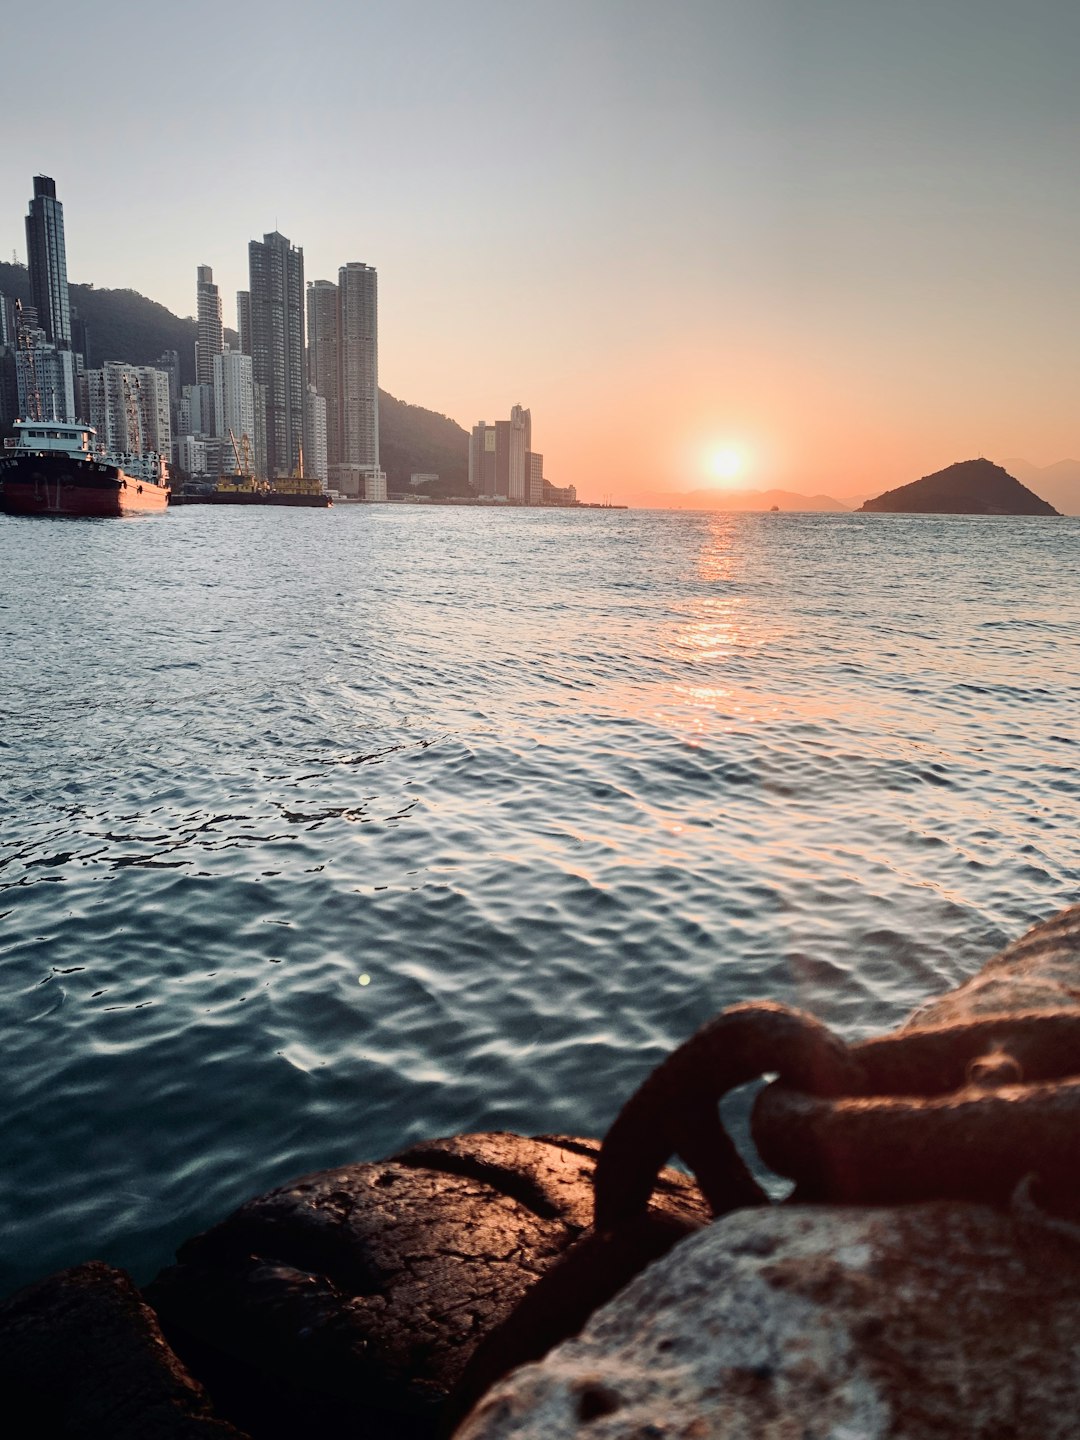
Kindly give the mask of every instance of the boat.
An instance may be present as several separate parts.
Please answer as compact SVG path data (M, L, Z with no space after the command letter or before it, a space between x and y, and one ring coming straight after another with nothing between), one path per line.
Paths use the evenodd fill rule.
M167 462L157 453L110 455L96 449L96 429L83 423L21 419L14 421L15 436L5 439L0 455L0 508L8 514L83 517L110 517L166 510L170 493Z

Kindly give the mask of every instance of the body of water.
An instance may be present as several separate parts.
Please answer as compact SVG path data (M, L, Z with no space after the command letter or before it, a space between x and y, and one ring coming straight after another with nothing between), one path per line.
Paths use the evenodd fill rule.
M423 1136L484 1127L601 1135L623 1099L664 1053L724 1004L767 996L808 1008L850 1037L893 1025L922 1000L969 975L992 950L1080 895L1080 520L491 511L372 506L293 512L194 508L136 521L76 522L0 518L0 1022L1 1288L95 1255L149 1276L182 1240L254 1193L310 1170L385 1154Z

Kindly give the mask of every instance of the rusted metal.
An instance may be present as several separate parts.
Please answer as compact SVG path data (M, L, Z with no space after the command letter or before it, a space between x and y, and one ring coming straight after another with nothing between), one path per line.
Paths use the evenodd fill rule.
M716 1104L728 1091L772 1071L806 1093L824 1096L848 1093L859 1085L860 1073L847 1046L812 1016L769 1001L731 1007L709 1021L653 1071L622 1109L605 1138L595 1172L595 1226L601 1231L626 1222L645 1211L659 1169L676 1153L690 1166L716 1216L742 1206L767 1203L767 1196L749 1172L719 1120Z
M862 1085L851 1095L825 1100L781 1083L770 1086L756 1099L752 1123L753 1138L765 1165L797 1182L799 1198L848 1203L888 1203L945 1198L1005 1202L1025 1175L1034 1174L1052 1194L1075 1186L1080 1173L1080 1014L1042 1011L1023 1015L983 1016L970 1021L900 1032L851 1047L863 1070Z

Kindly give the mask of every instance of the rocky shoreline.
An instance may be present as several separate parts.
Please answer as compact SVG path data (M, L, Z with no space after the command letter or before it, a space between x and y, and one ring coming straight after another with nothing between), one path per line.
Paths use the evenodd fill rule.
M681 1117L694 1109L702 1053L710 1067L753 1064L732 1041L732 1011L703 1029L623 1113L670 1117L640 1144L662 1158L669 1141L703 1177L712 1206L691 1177L664 1168L641 1213L600 1232L592 1228L599 1141L562 1136L466 1135L424 1142L387 1159L310 1175L255 1199L189 1242L142 1293L125 1273L92 1261L29 1286L0 1306L0 1373L19 1435L122 1439L245 1435L254 1440L349 1433L374 1439L433 1440L461 1421L461 1440L519 1437L815 1437L1070 1436L1080 1389L1080 1218L1068 1182L1077 1172L1071 1107L1080 1090L1080 906L1032 929L963 986L920 1011L896 1037L906 1055L957 1054L926 1089L904 1081L889 1102L925 1117L928 1136L947 1111L954 1152L956 1115L991 1113L1004 1129L1019 1115L1026 1135L1044 1123L1055 1153L1045 1172L1002 1175L1001 1196L943 1194L907 1204L789 1203L721 1202L715 1153ZM818 1099L832 1125L863 1125L879 1094ZM890 1041L864 1043L862 1064L892 1065ZM736 1007L736 1025L778 1023L767 1007ZM766 1117L792 1103L783 1089L757 1106ZM850 1181L838 1172L828 1180L836 1197ZM889 1166L888 1134L875 1164Z

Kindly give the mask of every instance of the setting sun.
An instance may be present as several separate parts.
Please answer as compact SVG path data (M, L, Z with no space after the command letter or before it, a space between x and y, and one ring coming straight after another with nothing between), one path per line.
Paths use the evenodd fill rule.
M714 452L711 457L710 464L711 474L717 479L729 481L737 477L743 468L743 458L740 452L732 448L723 448Z

